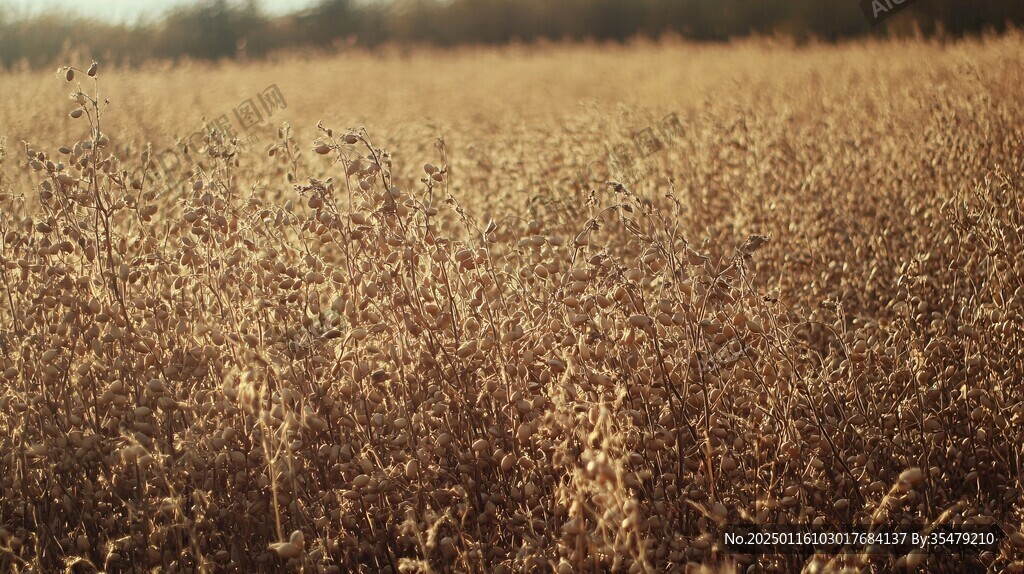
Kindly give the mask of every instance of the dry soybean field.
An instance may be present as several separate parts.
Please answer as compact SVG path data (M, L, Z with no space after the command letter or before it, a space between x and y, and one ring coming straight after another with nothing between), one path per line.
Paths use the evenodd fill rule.
M7 572L630 572L1024 572L1024 215L1024 36L1011 34L958 41L885 40L800 45L769 39L705 45L680 42L290 53L262 61L153 63L129 70L71 54L61 70L9 69L0 75L0 570ZM822 531L998 531L996 542L971 551L930 546L893 552L758 552L727 547L725 533L740 523L764 529L806 524Z

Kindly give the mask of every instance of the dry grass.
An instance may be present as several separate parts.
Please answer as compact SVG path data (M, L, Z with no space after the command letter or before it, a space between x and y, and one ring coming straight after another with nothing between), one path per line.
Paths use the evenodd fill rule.
M1011 36L961 44L883 43L800 49L751 43L717 47L639 45L601 52L586 47L379 56L173 69L76 71L74 80L25 72L0 77L0 142L0 416L0 568L6 571L617 572L697 571L694 565L758 571L868 571L914 566L923 571L1022 570L1024 276L1022 38ZM1010 535L997 551L974 556L916 555L887 559L726 555L719 541L722 525L737 523L997 524ZM176 186L156 170L143 142L161 150L270 83L279 84L290 106L258 131L261 151L242 153L223 134L206 132L191 176ZM588 181L579 170L671 111L686 130L655 156L655 173L625 184Z

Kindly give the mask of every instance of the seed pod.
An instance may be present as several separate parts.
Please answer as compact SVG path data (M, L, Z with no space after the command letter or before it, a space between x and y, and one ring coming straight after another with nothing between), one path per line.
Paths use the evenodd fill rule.
M405 467L405 477L411 480L417 476L419 469L419 461L416 459L410 459L407 463Z
M900 491L905 492L909 491L912 487L921 482L923 478L923 473L920 468L911 468L900 474L897 485Z
M525 445L529 443L530 438L532 434L532 429L529 423L524 422L518 427L517 432L517 438L521 444Z
M922 549L917 549L898 559L897 566L911 571L915 570L923 563L927 556Z
M503 457L500 463L501 470L504 472L510 472L516 464L516 460L514 456L510 454Z
M636 314L629 318L629 323L632 327L639 328L644 328L649 327L652 323L652 319L645 315L640 314Z
M289 559L298 558L301 554L301 548L290 542L283 543L275 543L270 545L269 549L282 559Z
M83 110L80 108L76 108L69 113L70 117L74 119L80 118L83 114Z
M457 353L458 356L463 359L467 358L475 353L477 349L477 340L471 340L464 343L458 348Z
M67 82L73 81L75 75L74 70L69 68L66 72L65 78L66 77Z
M91 77L95 77L97 72L98 64L97 62L93 62L90 66L87 71L87 75Z

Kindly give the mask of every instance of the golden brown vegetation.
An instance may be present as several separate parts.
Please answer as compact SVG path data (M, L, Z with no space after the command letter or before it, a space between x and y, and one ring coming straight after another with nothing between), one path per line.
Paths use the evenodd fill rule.
M0 569L30 571L581 572L683 572L689 563L764 570L1022 569L1024 236L1021 36L945 45L912 42L801 48L764 45L515 49L120 71L2 75L0 205ZM730 556L721 548L721 527L735 523L996 524L1009 535L997 551L968 556L914 554L890 557ZM280 85L289 106L261 129L259 151L242 152L223 133L205 131L182 185L156 167L153 154L271 82ZM673 111L685 129L651 157L656 169L644 177L591 182L585 166Z

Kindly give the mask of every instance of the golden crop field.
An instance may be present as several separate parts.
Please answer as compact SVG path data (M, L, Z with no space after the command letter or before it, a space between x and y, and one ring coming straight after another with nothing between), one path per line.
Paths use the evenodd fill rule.
M112 68L84 59L58 71L11 70L0 75L0 521L0 570L14 572L715 572L1024 571L1024 215L1024 36L1014 33L958 42L883 40L800 46L762 39L707 46L682 42L296 54L261 61ZM932 547L892 554L753 554L725 548L726 529L740 523L892 532L897 527L999 531L998 541L972 553Z

